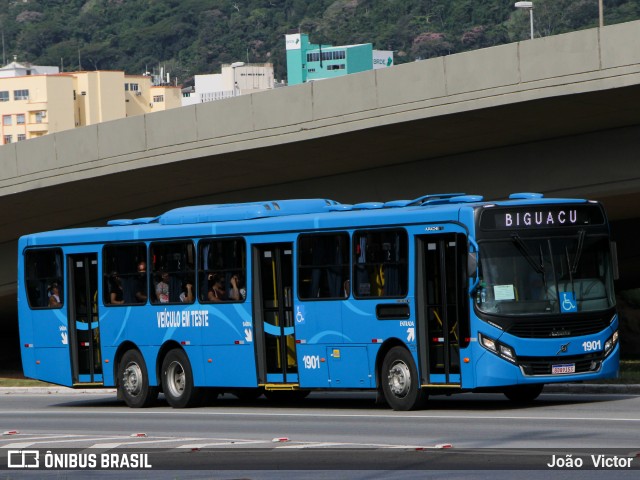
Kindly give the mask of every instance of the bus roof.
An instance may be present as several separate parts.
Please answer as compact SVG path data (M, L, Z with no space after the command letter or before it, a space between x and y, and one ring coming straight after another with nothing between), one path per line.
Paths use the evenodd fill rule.
M105 241L131 241L198 236L256 234L270 232L276 232L347 228L428 222L458 221L460 209L466 206L473 208L485 205L521 205L563 203L584 203L588 200L548 198L536 193L519 193L510 195L509 199L487 202L482 196L454 193L425 195L413 200L397 200L385 202L367 202L355 204L343 204L329 199L302 199L194 206L177 208L166 212L156 217L110 220L105 227L90 227L59 230L31 234L21 237L20 242L23 246L61 245L83 243L99 243ZM429 218L422 216L428 212Z

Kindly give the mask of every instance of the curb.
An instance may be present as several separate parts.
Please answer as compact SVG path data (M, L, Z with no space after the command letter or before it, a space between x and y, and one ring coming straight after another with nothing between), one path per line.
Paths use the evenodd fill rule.
M567 384L560 383L558 384L546 384L542 393L586 394L617 394L640 395L640 384ZM0 395L8 395L12 394L21 395L50 395L54 394L77 395L116 395L116 388L76 389L58 386L59 387L0 387Z
M577 393L586 394L625 394L636 395L640 394L640 385L636 384L583 384L578 383L574 384L546 384L542 393Z

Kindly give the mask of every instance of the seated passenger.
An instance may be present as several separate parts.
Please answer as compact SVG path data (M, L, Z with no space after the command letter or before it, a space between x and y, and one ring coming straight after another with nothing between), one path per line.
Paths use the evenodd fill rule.
M138 265L138 275L135 281L135 297L137 302L142 303L146 303L147 299L147 285L146 266L146 262L142 261Z
M110 295L109 297L110 303L115 305L120 304L124 304L123 293L123 289L121 280L117 272L112 272L110 276L109 283L109 289Z
M156 284L155 291L157 299L159 303L169 303L169 274L166 272L161 272L160 281Z
M194 299L193 291L193 287L192 283L186 282L188 283L185 283L179 297L181 302L186 303L193 303Z
M231 277L230 282L231 286L228 295L229 299L236 301L243 301L246 297L246 290L244 287L244 283L239 275L237 273Z
M210 274L209 278L211 286L208 292L207 297L208 301L213 302L221 302L225 301L226 297L226 293L223 286L223 280L221 275L217 274Z
M55 281L50 286L48 290L48 306L51 308L57 308L62 306L58 285Z

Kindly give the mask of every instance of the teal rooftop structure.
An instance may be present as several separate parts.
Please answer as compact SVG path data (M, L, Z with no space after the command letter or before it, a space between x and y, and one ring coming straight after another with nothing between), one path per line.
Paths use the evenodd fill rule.
M303 33L286 35L287 72L289 86L317 80L339 77L348 74L368 71L374 69L374 58L379 51L374 51L371 43L341 46L336 46L310 43L308 35ZM393 64L392 52L384 52L384 60L378 60L377 66L389 66Z

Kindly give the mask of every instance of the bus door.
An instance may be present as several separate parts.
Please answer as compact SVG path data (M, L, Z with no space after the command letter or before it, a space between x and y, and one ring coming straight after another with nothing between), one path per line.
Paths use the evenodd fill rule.
M459 233L445 233L418 237L416 262L417 282L416 288L418 324L418 337L420 352L421 381L423 385L436 386L459 386L461 382L460 369L460 346L469 340L461 338L461 331L467 338L468 310L466 299L466 270L467 248L466 236Z
M101 360L99 322L97 301L98 289L98 265L96 253L67 255L69 286L69 304L68 308L69 328L69 342L71 355L73 384L103 384Z
M253 282L254 326L258 363L258 378L260 384L298 384L298 371L295 340L293 306L293 243L278 243L254 246L253 256L254 272Z

